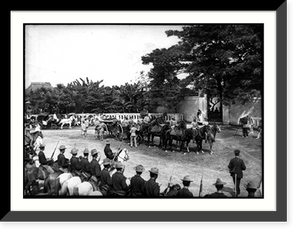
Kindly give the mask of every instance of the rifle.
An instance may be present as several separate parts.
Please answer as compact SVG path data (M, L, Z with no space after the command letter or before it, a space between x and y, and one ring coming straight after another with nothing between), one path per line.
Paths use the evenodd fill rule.
M54 154L56 150L59 143L59 140L51 156L51 159L53 159Z
M200 188L199 192L199 196L200 198L202 193L203 187L203 166L202 168L202 174L200 182Z

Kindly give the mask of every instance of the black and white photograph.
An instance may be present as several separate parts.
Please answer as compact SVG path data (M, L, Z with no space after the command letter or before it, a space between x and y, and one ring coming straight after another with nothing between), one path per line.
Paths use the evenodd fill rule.
M24 69L23 73L24 137L24 153L23 198L30 198L120 198L157 198L161 199L188 198L195 200L220 199L264 198L264 24L252 23L155 24L34 24L24 23L23 28L23 51Z

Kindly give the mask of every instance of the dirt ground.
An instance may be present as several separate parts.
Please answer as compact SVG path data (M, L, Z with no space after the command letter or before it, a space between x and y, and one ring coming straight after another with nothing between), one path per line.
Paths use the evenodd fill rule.
M262 174L262 139L256 139L256 133L251 135L247 138L243 138L241 128L236 134L236 127L226 126L221 126L222 132L217 134L212 156L208 153L209 145L203 142L204 154L197 154L195 143L190 143L190 153L184 154L178 151L172 152L170 151L166 152L157 147L159 140L158 136L154 139L156 147L148 147L146 143L141 145L136 148L131 148L128 144L128 140L119 141L111 138L111 147L113 151L117 150L119 146L122 148L127 148L129 151L130 160L124 163L125 167L124 176L131 177L135 174L134 167L141 163L146 169L142 176L146 180L150 179L149 170L153 167L159 168L159 175L157 181L161 185L160 190L162 191L166 188L171 176L173 184L179 183L182 187L182 179L185 175L189 175L194 180L191 184L190 189L194 196L199 196L200 180L203 175L203 195L215 192L214 182L219 178L227 183L223 189L229 196L233 194L234 185L228 171L228 164L230 159L234 157L233 151L238 148L241 152L240 156L244 161L247 168L244 172L244 177L241 182L241 192L240 197L244 197L248 194L244 186L251 180L259 185ZM63 144L67 148L65 154L67 158L71 157L70 151L74 147L78 148L80 156L86 147L90 151L95 148L100 152L102 161L105 157L103 150L105 146L105 141L99 141L94 136L94 127L89 127L86 138L82 138L80 128L76 128L59 130L43 130L46 157L50 157L56 145L59 141L58 147ZM59 153L58 148L53 156L55 161Z

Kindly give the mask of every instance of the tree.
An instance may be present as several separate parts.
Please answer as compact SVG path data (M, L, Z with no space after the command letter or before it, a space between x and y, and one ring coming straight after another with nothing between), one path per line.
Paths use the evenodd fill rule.
M221 103L229 103L235 100L239 100L243 103L250 101L255 97L260 97L262 92L262 40L263 34L262 25L232 25L214 24L212 25L201 25L185 26L181 31L175 30L170 30L165 33L169 36L178 36L180 39L177 48L183 52L181 60L185 62L185 70L189 75L186 79L190 80L196 90L200 89L211 97L218 97Z

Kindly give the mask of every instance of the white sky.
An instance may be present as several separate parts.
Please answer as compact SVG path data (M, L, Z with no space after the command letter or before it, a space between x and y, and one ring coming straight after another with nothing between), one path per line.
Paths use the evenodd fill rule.
M95 81L103 79L103 84L108 86L115 85L120 85L126 82L135 81L142 70L148 72L151 67L142 64L141 57L157 48L166 48L177 43L178 37L167 37L165 31L171 29L181 29L181 26L169 25L106 25L27 25L25 31L25 87L29 86L31 82L50 82L52 86L60 83L66 84L75 80L80 77L84 79L87 77L91 80Z

